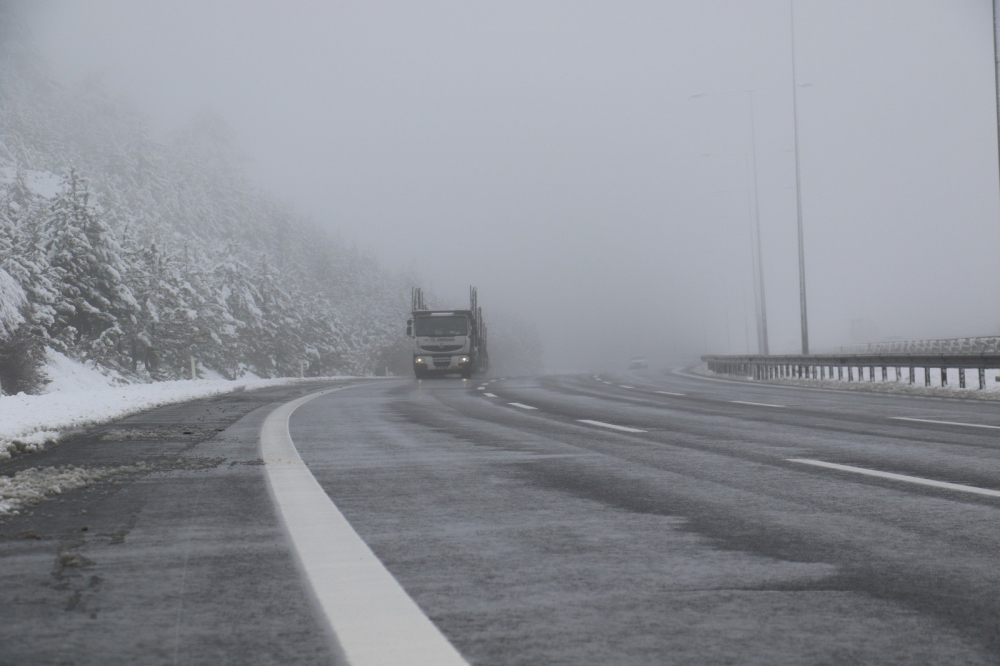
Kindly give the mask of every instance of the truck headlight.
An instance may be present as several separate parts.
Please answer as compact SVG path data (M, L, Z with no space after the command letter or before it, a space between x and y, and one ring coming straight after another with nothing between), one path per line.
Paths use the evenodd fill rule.
M467 362L469 361L469 357L465 356L463 356L460 358L460 362Z
M416 358L414 363L421 364L425 363L425 360L422 358Z

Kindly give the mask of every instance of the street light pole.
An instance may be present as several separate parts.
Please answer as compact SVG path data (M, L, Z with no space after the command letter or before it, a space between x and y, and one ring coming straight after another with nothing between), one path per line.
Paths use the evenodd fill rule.
M794 0L790 0L791 45L792 65L793 119L794 134L795 180L797 220L800 297L801 337L802 355L809 355L809 346L805 268L803 230L802 199L800 181L800 161L797 104L797 91L798 87L796 74L795 45Z
M748 161L748 168L752 177L752 219L753 225L751 229L751 257L754 273L755 301L757 320L758 353L762 355L769 355L768 331L766 313L766 302L764 290L764 277L762 261L761 235L760 230L755 127L755 116L753 95L757 91L752 90L736 90L710 94L729 94L739 92L744 92L748 94L750 127L751 133L751 149ZM698 93L691 96L691 99L705 97L711 93Z
M998 160L1000 160L1000 50L998 50L997 0L993 0L992 5L993 18L994 56L995 87L997 106L998 147Z
M750 110L752 167L754 202L754 222L756 241L756 256L759 287L760 310L759 327L759 353L763 355L769 355L769 351L764 272L763 266L759 214L759 208L755 128L755 118L753 98L753 91L749 90L748 95Z

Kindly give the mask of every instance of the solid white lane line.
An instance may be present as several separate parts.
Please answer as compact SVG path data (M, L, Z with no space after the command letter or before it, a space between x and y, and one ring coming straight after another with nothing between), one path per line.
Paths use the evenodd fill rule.
M441 664L467 665L467 663L403 589L353 529L303 462L289 434L289 418L300 405L332 391L327 390L305 396L280 406L269 415L262 426L260 441L267 481L274 501L306 578L314 593L327 622L349 664L420 664L430 666Z
M488 393L484 393L484 396L491 398L495 398L498 397L494 394L490 393L486 392Z
M655 393L666 395L677 396L684 396L687 394L675 392L661 391L655 391Z
M643 433L648 431L645 430L612 424L599 421L584 419L578 419L578 422L605 428L626 432L637 433Z
M624 385L619 385L620 388L630 389L634 389L636 387Z
M531 406L520 403L515 402L511 402L507 404L517 407L528 410L535 410L538 408Z
M976 424L938 420L922 419L906 417L889 417L890 419L915 422L937 424L958 426L988 429L995 429L1000 430L1000 426L980 424Z
M923 485L968 493L1000 498L1000 491L929 479L922 478L852 466L807 459L788 459L788 461L876 477Z
M731 403L738 404L766 407L781 408L785 408L784 405L752 402L736 400L732 400Z

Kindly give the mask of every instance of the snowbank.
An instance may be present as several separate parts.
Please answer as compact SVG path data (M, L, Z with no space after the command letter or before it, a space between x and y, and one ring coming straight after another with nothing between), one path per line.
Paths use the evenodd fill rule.
M154 407L243 390L290 384L317 379L304 380L288 378L278 379L244 378L232 381L221 379L191 381L187 380L127 385L114 385L122 379L105 376L94 368L77 362L57 353L52 353L49 358L48 371L52 381L44 395L0 396L0 459L9 458L14 452L30 452L42 450L47 444L55 442L68 430L113 421ZM346 380L350 377L330 377L323 380Z
M116 474L152 471L153 467L145 463L131 466L102 467L87 469L70 466L65 467L33 468L21 471L12 477L0 477L0 516L19 514L21 508L35 504L45 499L47 495L57 494L91 485L103 479Z

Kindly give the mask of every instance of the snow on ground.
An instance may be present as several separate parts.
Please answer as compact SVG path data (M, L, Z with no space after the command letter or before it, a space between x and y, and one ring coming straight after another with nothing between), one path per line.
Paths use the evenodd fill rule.
M24 179L24 183L31 192L42 197L51 199L59 192L63 179L60 175L46 171L24 170L21 173ZM0 168L0 184L10 184L16 181L17 175L17 168L8 166Z
M52 381L43 395L0 396L0 459L8 458L16 452L31 452L43 449L47 444L55 442L68 430L113 421L154 407L243 390L295 383L303 380L290 378L274 379L244 378L236 380L215 379L191 381L187 380L124 385L121 377L106 376L93 367L72 360L59 353L49 353L48 373ZM346 380L350 377L331 377L324 380Z
M145 472L154 470L151 465L141 463L137 465L110 467L101 467L88 469L71 466L42 468L31 468L20 472L11 477L0 476L0 516L18 514L23 507L35 504L43 500L48 495L56 494L90 485L115 474Z

